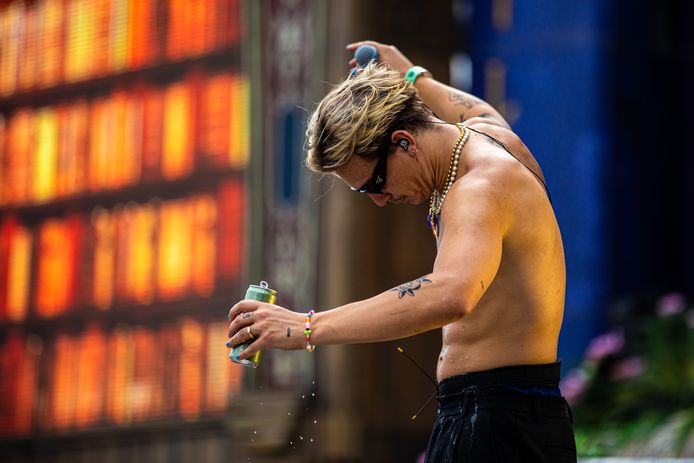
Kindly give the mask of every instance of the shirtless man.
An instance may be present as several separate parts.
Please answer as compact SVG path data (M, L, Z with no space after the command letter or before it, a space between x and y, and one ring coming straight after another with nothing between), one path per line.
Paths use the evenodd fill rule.
M319 104L309 121L307 164L311 170L333 174L354 190L368 194L376 205L430 202L430 223L438 244L432 273L371 298L313 314L309 343L304 335L306 315L257 301L240 301L230 311L229 346L256 339L240 357L245 359L262 348L297 349L323 345L374 342L398 339L441 328L444 342L437 365L439 413L426 452L426 462L576 462L571 413L558 388L557 342L562 321L565 291L565 266L561 236L541 170L531 153L494 108L477 98L443 84L412 63L394 47L368 41L347 45L350 52L365 44L376 47L381 65L372 64L332 89Z

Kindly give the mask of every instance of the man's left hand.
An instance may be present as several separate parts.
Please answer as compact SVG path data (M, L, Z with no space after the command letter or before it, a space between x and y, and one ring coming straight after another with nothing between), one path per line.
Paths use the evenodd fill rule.
M305 323L305 315L300 313L291 311L276 305L254 300L243 300L234 305L229 312L228 320L231 320L227 334L230 339L227 343L227 347L234 347L242 343L251 341L250 345L238 356L240 360L249 358L259 350L270 348L288 350L298 350L305 347L305 337L303 332Z

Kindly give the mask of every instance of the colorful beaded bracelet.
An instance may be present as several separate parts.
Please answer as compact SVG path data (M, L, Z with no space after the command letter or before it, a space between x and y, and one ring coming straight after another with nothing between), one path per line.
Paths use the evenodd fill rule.
M308 352L312 352L315 350L315 346L311 345L310 339L310 335L312 331L311 328L311 318L316 312L312 309L307 313L306 318L305 328L304 332L306 337L306 349Z

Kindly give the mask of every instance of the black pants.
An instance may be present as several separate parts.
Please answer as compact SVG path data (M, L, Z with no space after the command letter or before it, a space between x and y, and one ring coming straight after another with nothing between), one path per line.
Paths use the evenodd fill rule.
M570 408L558 390L560 362L551 364L505 367L487 371L470 373L445 379L438 384L438 416L427 447L426 463L463 462L486 463L550 463L576 462L576 453Z

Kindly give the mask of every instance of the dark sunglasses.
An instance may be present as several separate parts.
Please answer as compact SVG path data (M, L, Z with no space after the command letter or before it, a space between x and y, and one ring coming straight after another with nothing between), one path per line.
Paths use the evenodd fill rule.
M372 175L371 179L359 188L351 187L351 190L362 193L382 194L382 189L386 182L387 174L387 159L388 153L384 152L379 158Z

